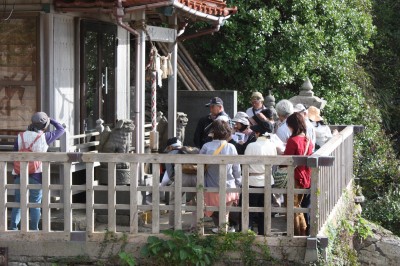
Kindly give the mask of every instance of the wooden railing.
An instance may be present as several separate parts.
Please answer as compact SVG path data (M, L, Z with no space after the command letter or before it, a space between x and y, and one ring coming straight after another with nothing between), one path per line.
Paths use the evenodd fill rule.
M72 135L67 132L61 136L60 140L56 141L53 145L49 147L49 152L97 152L97 148L99 143L100 132L93 130L95 131L87 132L82 134ZM0 135L0 151L12 151L14 146L15 139L17 138L17 135ZM144 128L145 128L145 145L147 148L150 144L150 138L151 124L145 124Z
M110 154L85 152L63 153L59 152L49 153L27 153L5 152L0 153L0 230L0 240L8 237L11 233L14 239L24 239L26 234L37 234L36 240L49 238L67 241L71 240L71 235L78 233L73 231L73 210L85 210L87 226L84 232L86 241L101 240L106 232L95 227L95 211L100 209L107 210L107 232L123 233L117 229L117 210L124 210L129 213L129 234L140 234L138 216L141 212L152 211L151 233L156 234L160 233L160 212L174 210L175 220L174 229L182 229L182 211L197 211L196 219L200 227L200 233L204 233L203 219L205 210L219 211L220 228L226 228L225 217L226 211L241 212L242 231L247 231L249 222L249 212L264 212L265 235L270 241L286 239L290 242L294 239L304 239L301 245L305 245L306 237L295 237L293 227L294 213L311 213L311 238L317 238L347 186L351 183L353 162L353 126L348 126L311 156L228 156L148 154ZM288 165L288 187L284 189L271 188L271 178L265 178L265 188L248 188L249 164L265 164L266 176L270 176L272 165ZM293 175L296 165L307 165L312 167L312 183L310 189L295 189ZM242 167L242 188L227 189L225 185L227 176L225 165L238 162ZM43 163L43 185L32 185L27 183L27 161L40 159ZM204 188L204 168L206 164L218 164L220 168L220 188ZM196 163L198 166L197 187L182 187L182 163ZM160 175L159 170L162 163L174 163L176 173L174 186L159 187ZM42 229L38 232L29 232L28 227L28 208L42 207ZM286 217L286 235L275 236L271 229L271 213L284 213ZM130 166L130 185L115 185L117 162L128 162ZM8 231L7 227L9 215L7 209L15 207L21 207L21 231ZM7 171L12 161L21 161L21 185L7 184ZM86 182L82 185L72 185L72 168L77 162L86 166ZM140 186L138 181L142 174L139 170L144 163L151 163L153 171L152 179L154 186ZM53 209L63 209L64 217L64 231L51 231L52 218L50 214ZM108 164L108 185L99 185L95 182L96 176L95 165L101 162ZM224 203L226 192L242 192L242 207L227 207ZM293 194L311 194L311 208L293 208ZM63 168L63 179L61 184L50 183L51 164L61 164ZM221 205L213 207L204 205L204 192L219 192ZM249 207L249 193L265 193L265 207ZM43 199L41 204L28 203L28 189L43 189ZM271 193L287 194L287 207L272 207L271 200ZM182 192L194 192L197 197L195 206L182 205ZM160 205L160 191L167 191L174 194L174 205ZM8 201L7 190L21 189L21 203ZM61 190L63 195L62 203L51 203L50 196L53 190ZM138 195L152 193L152 204L147 205L140 202ZM86 203L73 202L72 195L77 192L85 193ZM129 202L125 204L116 202L117 193L126 193L129 197ZM94 196L100 191L106 194L107 203L99 203Z
M96 151L99 144L99 132L95 131L96 132L88 132L84 134L73 135L65 134L57 141L53 145L49 147L49 152L81 152ZM12 151L14 146L15 139L17 138L17 135L0 135L0 151Z

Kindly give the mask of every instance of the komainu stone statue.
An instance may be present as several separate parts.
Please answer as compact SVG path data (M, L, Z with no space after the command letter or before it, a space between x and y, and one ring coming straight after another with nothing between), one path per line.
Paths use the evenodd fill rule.
M159 152L163 152L166 146L168 138L168 121L166 117L164 116L162 112L158 112L158 121L157 130L159 133ZM177 112L176 125L177 129L176 130L176 137L183 143L184 143L185 131L186 125L187 127L188 121L187 114L186 114L182 112Z
M132 120L125 119L117 120L116 126L111 131L109 127L105 127L104 131L100 135L100 141L98 151L102 153L129 153L131 144L132 133L135 128L135 126ZM121 162L116 165L117 173L117 184L122 184L129 181L129 163ZM107 183L107 163L101 163L100 172L105 174L100 174L100 179L101 183ZM128 170L128 171L121 171L123 170Z

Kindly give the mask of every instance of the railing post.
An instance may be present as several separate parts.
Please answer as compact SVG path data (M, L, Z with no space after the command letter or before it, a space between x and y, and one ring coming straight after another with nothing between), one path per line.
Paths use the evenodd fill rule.
M64 181L63 179L64 188L64 232L69 233L73 232L72 231L72 188L71 190L72 180L71 163L65 163L63 164L64 172Z
M219 177L220 175L219 184L219 228L223 228L222 229L225 233L227 229L226 208L226 190L227 170L227 165L225 164L220 164L219 167Z
M175 168L174 187L174 230L178 230L182 229L182 222L181 224L182 216L182 165L180 164L175 164Z
M264 234L268 236L271 234L271 195L272 197L271 189L272 185L271 184L271 165L265 165L265 169L264 188Z
M86 164L86 221L87 225L86 230L87 233L93 233L94 231L94 208L93 210L94 202L94 187L93 189L94 181L94 162L91 162Z
M51 212L49 207L50 203L50 188L49 190L50 184L50 163L48 162L43 162L42 165L43 170L42 175L42 227L42 231L48 233L46 232L50 232L51 226L50 227L50 222Z
M2 217L0 220L0 232L4 232L6 230L7 220L6 204L7 200L7 191L6 187L7 181L7 162L0 162L0 217Z
M111 232L116 232L116 188L115 190L116 184L116 163L114 162L109 162L108 165L108 230Z
M66 130L64 134L59 138L60 144L60 152L69 152L71 151L68 151L69 143L69 132Z
M317 234L320 226L319 223L319 204L320 206L319 199L319 193L320 195L319 186L319 174L320 170L318 166L317 168L312 168L311 182L310 193L310 236L315 238Z
M152 177L152 232L155 233L159 233L160 229L160 200L159 185L160 179L159 174L160 164L156 163L155 163L151 165L153 166ZM175 211L175 215L177 214Z
M242 219L242 232L246 232L248 231L249 221L249 165L243 165L242 170L242 211L241 215Z
M28 162L22 162L21 160L20 187L20 201L21 219L20 224L22 233L23 232L27 232L29 228L29 210L27 206L28 202L28 191L27 186L29 182L28 179L29 179L28 174Z
M320 170L318 166L317 168L312 168L311 182L310 193L310 235L307 239L307 243L305 257L305 262L312 262L318 260L318 247L317 234L320 228L319 221L319 214L320 216L319 209L319 174Z
M204 217L204 186L205 188L204 181L204 164L198 164L197 179L197 208L196 206L197 212L197 225L198 225L203 221ZM204 234L204 226L200 226L202 227L198 230L200 234Z
M294 233L294 188L295 184L294 177L294 167L292 166L288 166L288 170L287 179L288 179L287 186L286 208L287 218L287 236L292 237L293 237Z
M130 219L130 233L134 234L138 233L138 180L139 164L137 163L131 163L130 166Z

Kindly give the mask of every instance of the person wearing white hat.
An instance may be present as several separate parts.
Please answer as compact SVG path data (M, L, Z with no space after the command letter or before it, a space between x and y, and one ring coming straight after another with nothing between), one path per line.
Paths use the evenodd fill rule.
M238 143L242 144L247 141L248 138L252 131L250 128L250 124L249 119L247 114L243 112L238 112L232 120L235 123L233 127L234 131L233 137Z
M275 110L276 109L279 120L276 124L275 126L276 134L282 141L286 146L287 141L291 135L291 133L286 123L286 119L294 112L293 104L288 100L285 99L280 101L276 104Z
M47 152L49 145L62 136L65 131L64 127L58 122L50 117L44 112L36 112L31 119L31 123L25 132L19 133L14 145L14 151L21 151L21 149L31 146L31 150L34 152ZM38 226L41 215L40 208L29 208L29 214L30 218L29 225L29 230L39 230ZM42 166L40 161L38 167L29 172L29 184L42 184ZM13 208L11 214L10 230L17 230L21 219L21 208ZM42 199L42 189L29 189L29 203L41 203ZM17 161L15 162L12 174L14 178L14 184L20 184L20 174ZM18 188L15 192L15 202L20 202L20 191ZM55 130L53 131L47 131L50 124L54 126Z

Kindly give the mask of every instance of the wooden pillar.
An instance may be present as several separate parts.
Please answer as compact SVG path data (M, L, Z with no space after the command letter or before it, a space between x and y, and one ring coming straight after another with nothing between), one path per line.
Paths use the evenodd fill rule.
M176 134L176 125L177 103L177 71L178 45L176 41L169 44L169 50L171 53L171 62L173 71L173 75L169 77L168 84L168 138L174 137ZM175 13L170 19L170 27L175 29L176 32L177 26L177 18Z

